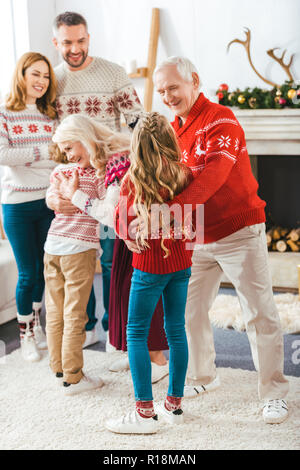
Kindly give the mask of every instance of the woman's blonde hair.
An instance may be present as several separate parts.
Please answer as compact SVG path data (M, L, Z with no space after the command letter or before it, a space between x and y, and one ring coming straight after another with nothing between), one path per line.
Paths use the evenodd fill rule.
M65 118L57 128L52 139L54 143L73 142L80 142L86 149L89 154L91 165L98 170L96 175L102 178L105 174L105 170L107 162L111 155L117 152L128 152L130 147L130 136L124 133L116 132L94 119L82 114L74 114ZM51 152L53 160L59 163L69 163L64 153L62 153L56 144Z
M150 112L143 115L139 120L134 130L132 138L130 158L131 164L128 172L128 176L135 189L133 207L140 220L142 226L147 227L149 223L151 210L151 205L157 203L162 204L167 199L172 199L186 187L187 183L186 173L180 163L181 157L181 153L174 130L165 117L156 112ZM146 239L148 234L141 231L136 234L136 242L142 246L148 246ZM165 199L161 194L162 190L167 196ZM162 246L167 255L168 250L164 248L162 239Z
M6 108L13 111L20 111L26 109L26 97L27 99L26 91L25 72L28 67L39 61L43 61L48 65L49 71L49 85L45 94L36 100L36 105L40 112L46 115L51 119L55 119L57 116L55 105L57 86L56 78L50 62L44 55L36 52L29 52L22 55L18 61L12 78L11 89L5 103Z

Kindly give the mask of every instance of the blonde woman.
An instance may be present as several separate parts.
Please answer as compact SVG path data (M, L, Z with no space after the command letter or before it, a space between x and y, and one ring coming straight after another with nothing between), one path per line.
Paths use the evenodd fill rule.
M181 155L174 132L166 118L156 113L150 113L138 121L133 133L130 157L131 166L122 183L119 203L116 210L116 230L126 240L136 240L141 250L133 253L133 273L130 293L127 332L127 341L130 367L135 393L136 409L124 416L107 420L106 427L112 432L129 434L134 433L156 433L158 426L157 413L172 424L183 423L183 412L181 407L188 357L188 351L184 320L188 283L191 272L191 250L187 250L184 229L181 237L177 236L174 228L170 228L169 236L159 229L159 222L156 227L150 226L150 238L148 234L148 228L155 206L171 200L187 186L192 179L191 171L180 162ZM151 365L147 345L147 338L153 313L161 294L163 299L165 318L165 328L170 350L169 369L169 386L166 400L154 409L151 380ZM130 233L131 223L137 216L140 223L141 230L134 235Z
M53 214L45 204L45 196L49 183L49 178L54 165L49 156L49 150L56 120L55 102L56 94L56 80L50 63L46 57L38 53L30 52L23 55L17 63L12 81L11 89L4 105L0 106L0 165L4 166L1 188L1 200L3 215L4 228L14 253L18 269L18 280L16 290L17 317L20 330L21 354L26 361L36 361L40 359L39 349L47 348L46 339L40 324L40 314L44 289L43 266L43 248Z
M51 157L57 162L74 163L70 166L60 165L51 173L50 186L47 197L59 189L62 181L67 185L68 180L78 188L76 195L83 208L69 215L56 213L50 227L45 245L44 270L46 286L45 298L46 310L47 337L51 368L58 380L62 384L65 395L72 395L103 386L102 378L92 379L83 372L83 353L82 349L85 339L86 310L93 283L96 261L96 253L99 248L99 223L90 214L91 207L102 211L103 220L109 219L109 199L112 194L107 194L104 181L105 169L111 155L117 152L127 151L129 141L121 134L115 132L113 142L105 147L99 135L109 140L113 132L99 124L100 129L96 137L93 120L82 115L75 116L71 115L62 121L56 130L52 140L56 144Z
M71 200L73 204L95 219L112 228L114 224L114 211L118 201L121 181L130 166L129 156L130 136L114 132L100 123L84 115L78 114L65 118L57 130L54 139L62 149L66 139L72 144L78 140L89 152L91 165L96 168L99 176L103 178L106 192L103 200L89 198L83 187L79 189L79 181L77 173L74 173L72 178L68 179L60 172L60 181L53 190L58 190L63 197ZM127 351L126 333L128 314L128 305L132 271L132 253L127 247L123 240L117 237L115 241L112 268L109 310L109 343L118 350ZM163 325L163 308L161 298L152 319L149 335L148 343L152 364L152 381L156 382L168 374L168 364L163 353L168 347ZM123 359L113 362L110 366L111 371L118 372L120 366L129 369L128 359L126 355ZM62 163L67 161L65 156L57 149L56 161ZM112 229L107 235L115 237L115 233ZM67 146L66 154L71 153Z

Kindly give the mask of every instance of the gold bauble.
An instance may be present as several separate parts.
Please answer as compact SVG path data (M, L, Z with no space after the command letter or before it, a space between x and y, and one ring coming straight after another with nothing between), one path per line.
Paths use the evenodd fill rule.
M292 100L297 94L297 91L294 89L289 89L287 93L288 98Z
M234 98L235 94L234 93L230 93L228 96L228 100L230 101Z
M278 96L277 95L274 99L275 102L278 103L279 103L280 97Z
M242 95L242 94L238 96L238 101L241 105L242 104L244 103L246 99L244 95Z

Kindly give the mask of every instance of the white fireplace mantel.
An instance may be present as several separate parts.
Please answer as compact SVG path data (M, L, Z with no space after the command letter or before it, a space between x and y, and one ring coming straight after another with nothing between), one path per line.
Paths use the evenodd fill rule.
M250 157L253 173L257 178L257 156L277 155L282 157L287 156L300 156L300 109L274 109L242 110L238 108L230 108L234 113L245 131L248 152ZM298 264L300 267L300 253L289 252L285 253L273 252L269 252L269 260L273 289L282 291L297 292L298 284ZM221 280L223 285L231 284L229 280L224 273Z
M238 108L231 108L242 126L245 132L247 147L249 155L296 155L300 156L300 108L270 109L266 109L242 110Z

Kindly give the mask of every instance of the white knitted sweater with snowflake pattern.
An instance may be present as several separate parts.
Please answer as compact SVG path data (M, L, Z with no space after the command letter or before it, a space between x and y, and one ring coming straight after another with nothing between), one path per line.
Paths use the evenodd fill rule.
M64 61L54 69L58 83L57 98L56 105L60 121L71 114L85 114L100 121L115 131L121 131L121 116L123 115L128 126L135 121L137 117L143 110L140 101L134 88L124 69L119 65L98 57L93 57L91 63L82 70L70 71Z
M3 167L1 183L1 203L8 203L13 204L27 202L45 198L46 191L50 183L50 175L56 163L50 160L49 155L49 145L52 141L52 137L56 122L40 112L35 105L29 105L22 111L9 111L3 104L0 108L0 163Z

